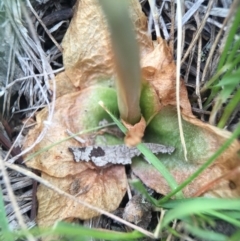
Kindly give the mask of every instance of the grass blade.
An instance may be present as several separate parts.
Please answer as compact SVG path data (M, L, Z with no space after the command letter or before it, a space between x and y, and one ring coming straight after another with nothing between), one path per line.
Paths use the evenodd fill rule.
M226 241L227 239L227 237L225 235L211 231L201 229L197 227L190 225L186 225L186 229L190 232L191 232L191 234L195 235L200 238L206 241L208 240L211 241Z
M9 228L8 221L6 215L4 204L2 192L1 187L0 190L0 240L4 240L13 241L15 240L12 233L11 232Z
M219 129L220 128L224 128L231 115L235 110L239 104L240 102L240 90L239 88L233 97L229 102L225 108L222 115L220 120L218 124Z
M136 240L136 239L144 237L144 235L143 234L136 231L131 232L127 233L122 232L118 232L107 230L103 230L85 227L78 225L70 224L72 223L59 222L52 228L34 228L29 231L30 233L36 237L46 237L57 236L63 236L69 238L71 238L66 240L79 241L79 240L83 241L92 239L111 240ZM23 230L15 232L17 237L21 238L25 237L26 233L24 230ZM59 239L61 240L65 240L64 237L63 239Z
M201 199L197 198L188 202L184 202L168 212L165 217L162 223L162 228L166 227L172 220L176 219L180 219L187 216L195 214L207 213L208 211L219 210L240 210L239 199L231 200L233 199Z

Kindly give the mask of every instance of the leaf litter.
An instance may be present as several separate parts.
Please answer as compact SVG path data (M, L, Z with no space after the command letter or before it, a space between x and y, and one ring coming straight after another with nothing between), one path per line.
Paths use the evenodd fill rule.
M60 131L60 136L52 138L53 134L62 129L66 130L65 124L72 127L73 121L68 120L81 109L81 101L74 103L73 99L81 93L85 98L90 95L91 91L86 91L83 95L84 88L93 86L95 84L99 84L100 80L105 78L114 79L114 69L110 62L112 57L108 36L108 32L106 27L96 25L95 35L99 29L103 29L103 36L98 37L104 41L99 41L100 47L96 45L96 40L93 45L98 49L96 54L91 52L87 53L81 48L80 44L76 46L77 42L73 37L71 42L65 42L66 50L64 47L66 58L63 54L66 71L56 76L57 86L62 80L62 87L57 88L58 97L63 99L57 101L56 112L58 108L60 113L67 107L68 102L72 108L74 104L78 105L78 110L70 111L71 115L67 112L63 115L57 114L56 119L64 117L62 123L53 122L58 126L53 131L46 136L42 142L47 140L51 143L64 136L63 131ZM139 5L133 1L139 11L136 11L135 14L142 17L134 19L136 24L139 43L141 47L141 59L143 75L153 88L153 92L157 94L159 101L156 108L159 112L166 106L173 106L176 104L175 99L174 83L175 73L175 66L171 51L163 39L158 45L154 47L145 29L146 19L142 13ZM69 143L64 146L59 146L59 150L63 150L63 155L55 155L56 150L52 153L48 153L42 158L43 162L32 160L26 165L42 171L42 176L47 177L49 171L51 182L57 184L62 182L63 189L68 190L69 192L77 194L88 190L91 185L96 184L94 180L89 186L89 183L80 179L79 173L94 170L94 168L89 162L87 166L82 164L77 166L72 164L73 161L71 156L64 151L72 144ZM186 90L182 82L181 91L181 106L183 114L183 118L189 123L194 125L202 129L204 134L202 139L206 140L210 138L214 148L210 144L209 149L212 153L229 137L229 133L220 130L204 123L195 118L192 114L191 109ZM225 153L215 165L208 170L210 174L212 170L216 170L216 175L206 182L206 183L225 175L235 169L239 164L239 159L237 152L239 145L236 141L227 153ZM71 212L64 209L65 215L60 210L57 216L53 215L45 220L47 214L43 212L48 208L42 201L47 190L42 191L38 191L39 203L39 208L43 210L38 219L40 225L46 223L47 227L57 220L71 217ZM24 143L25 147L36 139L43 127L43 122L47 116L47 111L43 109L42 114L38 114L37 127L27 136L28 140ZM229 180L227 180L221 190L218 186L213 196L222 196L226 197L239 196L239 191L234 188L234 195L229 188ZM67 34L64 40L73 36L79 37L77 26L86 26L86 24L79 25L77 21L77 13L81 13L80 6L84 8L84 0L83 3L79 3L76 13L71 25L72 31L76 31L75 35ZM73 60L68 62L67 54L71 55L73 52L67 50L67 47L72 45L81 49L75 52L79 53L80 59L74 56ZM83 35L82 43L92 44L89 40L89 32L86 30L79 30ZM87 5L90 12L86 15L92 17L91 11L99 12L99 8L91 3L92 9ZM199 160L196 160L196 164L195 168L207 159L206 155L203 157L199 156ZM125 192L126 188L123 180L122 188L124 187L116 203L120 202ZM121 170L121 175L124 176L125 170L121 166L117 165L113 172ZM239 187L237 178L231 177L232 186ZM178 177L181 172L178 168L173 168L174 178ZM200 181L196 182L195 190L201 189L204 183ZM85 15L81 21L96 24L96 21L89 21ZM180 179L183 180L192 173L191 171L183 174ZM79 128L75 127L70 130L78 131L85 128L85 126L80 125ZM71 180L64 179L68 172L73 176ZM184 170L189 170L188 162L183 164ZM49 194L61 201L61 196L54 196L52 190ZM157 192L164 194L166 191L160 188ZM38 145L34 148L34 152L43 146ZM159 188L158 180L153 188ZM85 210L91 216L98 215ZM67 162L63 165L65 156L67 157ZM87 57L95 62L88 62ZM60 75L67 76L60 80ZM76 216L81 218L81 211ZM161 142L162 144L171 145L170 143ZM53 205L52 214L56 211ZM106 46L106 51L98 51L105 48ZM80 113L83 115L87 108ZM178 158L174 162L177 166ZM116 209L118 204L111 208ZM51 160L51 154L55 157ZM107 61L102 61L105 57ZM64 86L69 86L68 90ZM90 139L89 144L93 144ZM72 145L77 145L74 141ZM49 165L44 162L49 161ZM151 173L151 177L156 176ZM147 181L142 180L147 185ZM45 188L40 186L40 190ZM102 197L102 192L98 195ZM104 67L102 63L107 64ZM102 16L98 17L103 20ZM77 22L75 26L73 22ZM42 143L44 147L46 143ZM231 160L229 164L227 160ZM81 89L83 91L77 92ZM86 56L86 62L84 59ZM72 210L75 216L74 210ZM147 167L150 168L149 164Z
M88 128L97 117L92 116L95 109L93 102L98 103L98 95L103 89L107 92L108 87L99 87L106 86L106 77L110 82L114 77L114 66L112 66L112 53L107 26L99 6L94 1L79 1L76 7L75 14L62 43L64 49L63 56L65 72L68 77L67 87L70 81L73 86L80 88L80 92L66 93L58 97L53 118L53 124L42 142L35 146L34 151L44 148L48 143L52 143L66 136L65 130L71 128L72 133ZM187 140L190 163L184 161L181 148L178 144L177 138L178 134L178 128L174 126L176 114L169 115L168 106L176 106L175 91L175 65L172 53L165 41L160 39L158 44L154 48L147 33L145 17L136 1L131 1L131 17L135 25L137 37L141 51L141 64L143 77L149 84L150 93L157 93L158 103L156 103L158 113L153 113L153 122L159 115L163 119L165 128L167 124L163 117L169 118L167 122L171 123L171 132L158 134L162 137L161 144L172 146L178 150L175 154L162 158L162 161L169 159L169 169L179 184L188 177L217 150L220 145L228 138L230 134L202 122L192 115L191 108L185 86L181 82L181 100L182 116L191 133L197 132L199 137L197 141L192 136ZM76 145L74 139L65 143L56 146L26 163L30 167L40 170L46 179L61 186L64 190L68 191L73 182L79 182L82 190L90 189L86 192L77 197L109 211L116 210L126 191L126 179L124 167L120 165L112 165L106 169L97 168L90 162L74 162L72 155L67 151L70 147ZM50 201L45 198L46 189L41 184L38 193L39 208L38 219L39 224L50 224L49 215L52 221L71 217L77 217L81 219L86 219L96 216L95 212L82 208L72 209L66 198L62 197L50 190L47 191L49 197L55 197ZM208 182L220 177L239 165L239 159L237 152L239 145L236 141L230 149L221 156L210 169L193 182L192 186L187 187L186 195L191 197L194 189L194 193ZM132 165L133 172L148 186L160 193L165 194L169 193L169 188L159 173L156 172L152 166L139 160ZM112 162L120 164L121 160L115 160L118 156L117 150L112 147L105 147L104 151L111 154L105 156L108 161L100 157L102 149L97 151L98 157L90 155L94 147L94 140L88 140L88 147L79 147L77 150L86 150L76 154L76 149L72 149L76 160L81 159L87 161L92 160L98 167ZM28 135L24 144L25 148L36 138L43 125L43 121L47 113L47 109L43 109L37 116L37 126ZM221 190L221 185L217 187L218 196L227 197L239 196L237 190L222 191L227 187L229 181L225 181ZM135 153L129 156L125 150L125 162L137 154ZM95 24L91 29L86 22ZM173 143L165 142L176 137ZM103 196L105 200L103 203L95 200L102 200ZM64 205L68 206L68 211L64 210ZM90 101L89 96L95 96ZM232 180L236 185L238 180ZM57 197L57 206L54 201ZM111 92L114 96L114 88ZM199 151L199 145L203 146ZM91 20L93 16L95 21ZM56 79L58 84L58 75Z

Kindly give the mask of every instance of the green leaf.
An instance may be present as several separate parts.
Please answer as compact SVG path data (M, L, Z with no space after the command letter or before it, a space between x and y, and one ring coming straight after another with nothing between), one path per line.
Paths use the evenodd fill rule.
M181 190L194 180L197 176L201 173L209 166L213 163L215 159L221 155L231 144L232 142L240 136L240 124L239 124L236 129L233 133L231 137L227 140L224 143L206 162L192 175L183 182L173 191L167 195L159 201L159 205L163 204L165 202L174 195L180 190Z

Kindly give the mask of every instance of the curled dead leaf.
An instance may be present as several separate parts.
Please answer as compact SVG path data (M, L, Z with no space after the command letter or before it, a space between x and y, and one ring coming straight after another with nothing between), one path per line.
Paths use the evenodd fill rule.
M142 139L143 135L144 137L144 132L146 127L146 123L144 118L142 116L139 122L134 125L127 123L123 120L122 121L122 122L128 130L124 139L126 145L130 147L135 146L140 143L141 143Z
M169 105L176 106L176 66L172 54L170 47L167 45L166 41L162 39L163 40L159 40L159 44L155 46L154 50L143 57L142 62L142 71L143 77L153 85L154 90L157 94L159 99L160 104L160 109L164 107ZM182 112L187 115L192 115L190 101L189 103L187 91L183 81L181 79L180 86L180 96Z

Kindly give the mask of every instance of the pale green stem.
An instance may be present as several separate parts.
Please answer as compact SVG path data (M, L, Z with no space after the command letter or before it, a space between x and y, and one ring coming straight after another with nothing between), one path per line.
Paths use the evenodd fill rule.
M140 106L139 106L141 87L141 82L139 54L139 49L138 44L135 37L134 27L130 18L128 14L128 0L98 0L103 10L107 20L111 35L111 41L114 54L114 60L118 78L117 77L116 81L118 104L120 115L123 120L131 124L135 124L140 120L141 116Z

